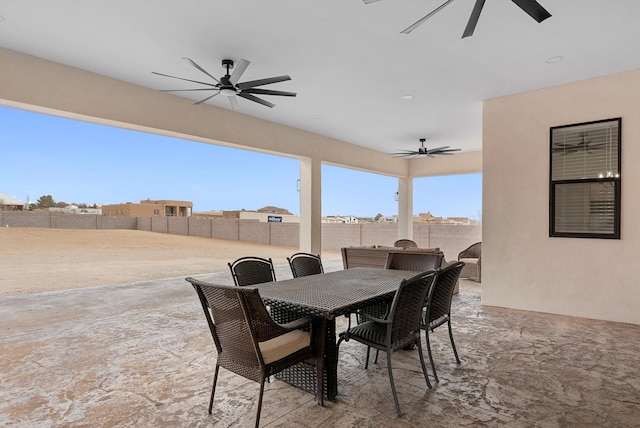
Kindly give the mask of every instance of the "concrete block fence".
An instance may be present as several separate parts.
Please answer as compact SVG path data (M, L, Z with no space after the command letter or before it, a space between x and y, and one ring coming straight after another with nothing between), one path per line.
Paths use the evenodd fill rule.
M115 217L87 214L71 214L40 212L0 211L0 226L5 227L37 227L71 229L125 229L243 241L254 242L270 245L299 247L299 223L264 223L252 220L204 219L188 217ZM322 248L328 250L336 250L348 246L393 245L397 237L396 224L322 224ZM438 247L444 251L446 260L451 261L457 259L457 254L471 244L482 240L481 226L426 224L414 224L414 240L421 247L431 248Z

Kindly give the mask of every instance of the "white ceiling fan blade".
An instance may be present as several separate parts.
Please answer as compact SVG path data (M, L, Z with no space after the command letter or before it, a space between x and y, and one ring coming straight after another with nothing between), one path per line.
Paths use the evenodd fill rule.
M232 85L236 85L239 80L251 62L243 58L242 58L235 64L234 69L234 71L231 76L230 75L229 81Z
M239 104L237 100L236 96L229 96L228 99L233 110L239 110L240 108Z
M201 100L193 104L196 105L201 104L205 102L219 94L221 92L217 92L212 95Z
M194 67L203 73L211 78L218 83L220 83L220 81L215 77L208 72L194 61L192 59L185 57L181 58L187 61Z

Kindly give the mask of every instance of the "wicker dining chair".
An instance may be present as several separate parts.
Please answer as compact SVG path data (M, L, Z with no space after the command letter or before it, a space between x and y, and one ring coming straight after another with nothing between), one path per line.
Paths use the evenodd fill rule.
M352 339L367 346L367 355L364 369L368 368L370 349L386 351L388 373L397 414L398 416L402 415L394 383L391 361L391 354L409 344L418 343L419 356L424 377L428 387L432 388L429 380L422 350L420 338L421 334L421 321L424 302L428 292L434 281L436 273L434 270L416 275L410 279L402 280L393 300L388 315L384 318L377 318L370 315L365 315L368 320L349 329L341 334L337 344L338 349L342 341L348 342Z
M323 273L324 272L320 256L302 252L300 252L292 255L291 257L286 257L294 278Z
M412 240L408 239L400 239L396 241L395 240L394 247L406 248L409 248L418 247L417 243Z
M400 252L390 252L388 253L385 265L385 269L392 269L419 272L424 272L431 270L438 269L441 265L443 254L435 252L415 253Z
M391 269L417 272L424 272L437 269L440 267L443 257L443 253L408 253L399 251L388 253L385 265L385 269ZM384 316L388 311L390 302L382 301L361 309L358 314L357 321L361 322L363 318L363 314L371 315L379 318ZM376 364L378 354L376 352Z
M273 263L271 258L267 259L258 257L249 256L240 258L231 263L228 263L233 279L235 286L245 286L268 282L275 282L276 278Z
M240 287L210 284L190 277L186 278L194 287L201 303L217 352L216 363L208 413L212 414L213 405L219 369L221 367L260 384L260 388L255 426L259 426L265 380L283 370L303 361L313 359L316 365L317 403L323 406L324 388L323 376L324 364L324 348L320 344L325 343L315 335L323 335L324 331L311 332L300 330L312 324L310 318L302 318L286 324L277 324L269 315L257 289L248 287Z
M454 289L464 265L464 262L455 262L443 268L438 269L436 279L427 297L423 314L422 326L426 333L426 342L430 361L436 383L439 382L432 354L430 339L430 332L442 325L448 324L449 336L457 364L461 363L457 351L452 333L451 320L451 304Z

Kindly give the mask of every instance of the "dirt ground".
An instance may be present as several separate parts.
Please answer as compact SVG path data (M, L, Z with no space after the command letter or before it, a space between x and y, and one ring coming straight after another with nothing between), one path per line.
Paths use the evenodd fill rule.
M100 285L104 285L201 274L228 270L227 263L243 256L272 257L274 264L286 264L286 257L296 252L297 248L265 245L245 242L130 230L86 230L0 227L0 297L23 294ZM339 251L322 253L322 257L340 258Z

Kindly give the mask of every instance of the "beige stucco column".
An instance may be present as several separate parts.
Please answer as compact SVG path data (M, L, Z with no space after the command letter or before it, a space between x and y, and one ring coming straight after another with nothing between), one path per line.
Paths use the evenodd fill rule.
M398 228L397 226L398 239L413 239L413 177L399 177L398 180Z
M299 241L300 251L308 252L314 254L321 254L321 170L322 164L320 160L316 158L302 158L300 162L300 224Z

